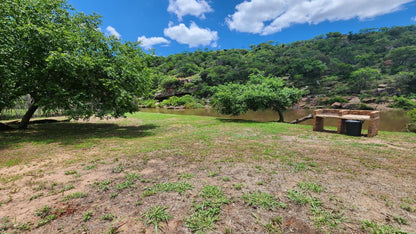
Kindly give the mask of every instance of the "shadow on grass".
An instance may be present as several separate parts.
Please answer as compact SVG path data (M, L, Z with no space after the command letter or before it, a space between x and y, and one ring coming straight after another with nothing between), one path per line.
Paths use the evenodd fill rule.
M116 138L129 139L138 138L155 135L154 129L158 128L159 126L152 124L148 124L137 126L121 126L111 123L72 123L58 122L60 123L36 124L30 125L27 130L0 131L0 150L13 147L15 144L29 142L45 144L52 143L59 143L65 145L74 145L86 142L86 140L112 138Z
M227 123L263 123L259 121L250 120L240 119L231 119L221 118L217 118L220 122Z

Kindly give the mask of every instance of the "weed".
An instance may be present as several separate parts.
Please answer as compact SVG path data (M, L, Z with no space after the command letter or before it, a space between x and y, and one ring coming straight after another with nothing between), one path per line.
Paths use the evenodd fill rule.
M117 194L119 193L115 192L110 194L110 198L113 199L117 197L119 195Z
M91 170L95 169L96 165L89 165L84 168L87 170Z
M312 191L316 193L319 193L323 191L323 189L322 185L314 183L300 182L299 181L298 186L299 188L304 190L308 190Z
M285 208L288 206L285 204L277 201L275 197L268 193L262 192L264 193L257 192L255 192L251 194L243 194L242 198L248 205L254 208L261 207L259 208L271 210L278 207Z
M4 216L1 220L0 231L2 231L2 232L7 230L8 229L12 227L12 225L10 221L10 219L7 215L5 218Z
M75 188L75 186L73 185L66 185L65 187L60 190L60 192L63 192L68 191Z
M222 204L230 203L219 187L210 185L206 185L203 189L200 194L203 199L200 203L194 203L194 212L185 220L186 226L194 232L204 232L212 229L215 222L219 220L219 215L221 210Z
M141 206L143 203L143 201L138 201L134 204L137 206Z
M297 204L302 205L308 204L311 200L311 197L304 193L300 191L296 190L290 190L287 192L287 196L289 199Z
M404 234L407 232L401 231L401 230L389 225L380 225L373 221L370 221L366 220L362 222L362 228L363 230L371 232L373 234L382 234L387 233Z
M228 177L224 177L221 179L225 182L229 182L230 180L230 178Z
M259 181L255 184L260 185L264 185L264 182L260 181Z
M83 198L89 196L87 195L89 194L80 192L76 192L72 194L70 194L68 195L63 198L62 201L67 201L78 198Z
M407 219L403 217L395 215L394 214L393 219L399 224L404 225L408 225L409 223Z
M242 184L234 184L234 188L237 190L241 190L243 186Z
M125 177L125 181L121 183L116 185L116 189L118 190L122 190L124 189L133 187L135 181L139 179L141 176L141 175L133 173L127 173L127 175Z
M167 223L170 218L173 218L167 212L167 207L162 207L157 205L153 207L151 207L142 214L142 216L146 225L151 224L153 224L155 227L155 232L156 234L158 233L158 229L159 223L164 222L166 222Z
M72 171L65 171L65 173L63 174L68 175L75 175L79 173L75 170L70 170Z
M209 173L208 176L209 177L214 177L218 175L219 173L215 171L213 171Z
M315 216L312 219L317 227L326 226L330 226L328 227L334 228L340 223L346 219L343 216L343 212L341 212L337 214L332 211L328 211L318 206L316 206L312 205L311 209L311 213Z
M283 233L280 231L282 222L282 218L281 216L277 216L277 217L272 219L267 223L262 225L268 233Z
M92 218L93 212L94 211L90 210L86 212L85 212L83 216L83 221L86 222Z
M150 187L145 188L145 190L142 194L143 197L145 197L153 195L159 192L178 192L180 195L188 190L190 190L194 187L192 185L186 182L182 181L182 182L175 183L167 182L154 185L151 189Z
M297 163L293 166L295 167L294 170L296 172L305 171L309 169L308 165L306 163L302 162L298 163Z
M191 173L183 173L179 175L179 179L190 179L195 177L195 174Z
M17 229L22 230L26 230L26 231L31 229L31 223L29 222L26 223L16 224L15 223L14 228ZM1 231L1 227L0 229Z
M40 197L43 196L43 193L39 193L37 194L33 195L35 196L30 197L29 201L31 201Z
M125 168L123 164L121 162L117 167L113 168L112 169L112 173L120 173L125 170L123 169Z
M56 215L54 214L52 214L51 207L47 205L45 205L45 206L35 211L35 216L37 216L41 218L41 219L35 226L35 227L39 227L44 225L50 222L56 218Z
M413 210L413 209L410 205L406 204L400 204L400 207L404 210L409 211L407 212L412 212ZM415 210L416 212L416 209Z

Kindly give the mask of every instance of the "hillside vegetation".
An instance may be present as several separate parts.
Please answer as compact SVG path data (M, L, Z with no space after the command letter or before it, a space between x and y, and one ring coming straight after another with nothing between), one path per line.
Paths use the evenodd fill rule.
M232 49L226 50L185 52L164 57L154 57L150 64L154 69L155 73L153 86L154 92L171 88L180 88L179 94L190 91L200 97L209 97L215 93L215 86L231 82L243 84L249 80L248 76L254 72L261 71L267 76L281 77L290 84L298 88L303 88L313 95L322 94L329 96L359 94L363 96L383 96L403 95L412 96L416 91L416 26L411 25L402 27L364 29L357 33L342 34L338 32L333 32L317 36L313 39L284 44L272 41L267 42L256 45L250 45L250 49ZM188 82L184 82L184 79L174 79L176 78L188 78ZM381 89L377 90L378 84L382 84Z

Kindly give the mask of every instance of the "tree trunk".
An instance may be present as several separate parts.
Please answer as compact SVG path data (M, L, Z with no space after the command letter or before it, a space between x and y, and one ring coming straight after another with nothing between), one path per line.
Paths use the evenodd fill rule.
M276 108L276 112L277 111L279 115L279 119L278 122L284 122L284 118L283 114L281 110Z
M313 115L311 114L306 116L305 116L299 119L298 119L295 120L289 123L293 124L297 124L305 121L309 119L312 119L313 117Z
M23 117L19 125L19 129L27 129L27 127L31 118L37 109L38 107L34 102L29 108L28 110Z

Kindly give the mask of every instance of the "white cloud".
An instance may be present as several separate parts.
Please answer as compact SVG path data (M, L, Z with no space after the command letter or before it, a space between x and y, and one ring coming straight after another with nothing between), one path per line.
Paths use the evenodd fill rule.
M153 48L154 45L161 44L170 44L170 41L162 37L153 37L147 38L144 36L140 36L142 37L138 37L138 41L140 42L140 46L146 49L150 49Z
M190 47L205 46L211 45L213 47L217 46L218 35L217 31L212 31L209 29L197 27L199 26L196 23L192 22L189 28L182 23L178 25L174 26L169 22L169 27L164 29L164 35L182 44L186 44Z
M111 26L109 26L106 28L106 32L108 35L112 35L114 36L118 39L122 38L121 37L121 35L117 32L115 28Z
M304 24L302 23L317 24L326 21L348 20L354 18L362 20L389 13L400 10L403 5L414 0L345 0L249 0L237 5L235 13L226 17L226 22L231 30L266 35L275 33L294 24Z
M416 22L416 16L415 16L411 18L411 20Z
M213 11L209 4L204 0L169 0L168 12L172 12L172 13L176 14L180 21L181 19L182 21L182 17L186 15L190 15L202 18L206 18L205 17L204 13L212 12Z

